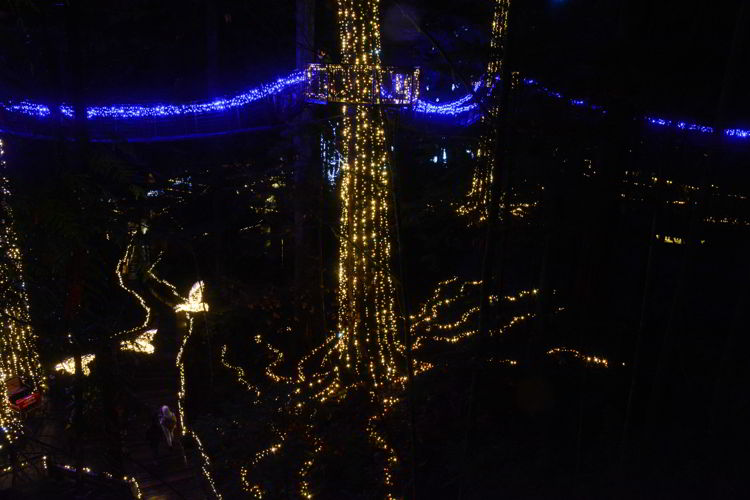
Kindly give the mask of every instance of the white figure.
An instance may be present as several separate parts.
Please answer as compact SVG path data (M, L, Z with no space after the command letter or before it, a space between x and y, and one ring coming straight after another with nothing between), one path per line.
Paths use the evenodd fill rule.
M176 426L176 417L172 412L167 405L161 407L159 418L159 422L166 439L167 443L170 448L172 447L173 437L174 430Z

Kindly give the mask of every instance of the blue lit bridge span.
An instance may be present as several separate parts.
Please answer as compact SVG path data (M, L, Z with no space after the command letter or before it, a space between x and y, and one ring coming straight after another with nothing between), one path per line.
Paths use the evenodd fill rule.
M148 142L171 141L233 134L270 129L282 126L300 107L305 100L306 72L297 71L286 76L235 95L198 102L178 104L135 104L91 106L86 111L88 137L93 142ZM25 100L14 102L0 102L0 132L16 136L49 140L66 139L70 140L74 137L75 113L72 106L65 104L56 107ZM474 91L450 102L440 103L439 99L421 98L415 100L412 106L401 108L400 113L403 120L409 123L452 128L467 127L477 122L482 114L477 100L487 96L487 89L476 83ZM680 120L646 115L643 119L653 129L667 129L694 135L696 139L713 134L715 130L711 126ZM595 114L606 114L607 110L586 100L567 96L532 79L522 79L524 86L534 92ZM750 142L750 130L735 128L723 129L723 136L729 140Z

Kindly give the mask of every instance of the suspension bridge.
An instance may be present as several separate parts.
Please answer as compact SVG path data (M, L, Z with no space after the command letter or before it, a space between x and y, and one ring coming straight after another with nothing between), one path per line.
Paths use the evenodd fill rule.
M281 126L307 102L321 102L320 96L314 92L315 83L319 83L319 72L312 70L315 64L308 70L294 72L236 94L207 100L184 103L144 103L86 106L86 131L89 141L106 143L175 141L274 129ZM402 121L413 124L454 128L468 127L478 122L482 114L481 102L495 89L477 82L458 98L442 103L438 97L425 95L426 89L419 89L417 81L410 89L409 95L397 102ZM75 109L69 104L44 104L30 100L0 102L0 133L28 138L50 140L73 140L76 136ZM585 99L567 95L531 78L522 78L523 87L534 94L557 101L576 110L583 110L594 115L607 115L607 108ZM650 114L639 117L651 131L669 129L679 133L690 134L697 139L713 135L716 131L712 125L698 123L686 118L672 118ZM750 129L736 128L724 128L720 134L725 141L750 143ZM378 93L382 103L387 100L388 90L382 87Z

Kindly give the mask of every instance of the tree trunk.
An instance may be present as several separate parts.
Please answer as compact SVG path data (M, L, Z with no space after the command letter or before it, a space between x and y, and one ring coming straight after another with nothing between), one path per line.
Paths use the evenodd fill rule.
M314 62L315 58L315 0L296 0L296 63L297 69L303 69L310 63Z

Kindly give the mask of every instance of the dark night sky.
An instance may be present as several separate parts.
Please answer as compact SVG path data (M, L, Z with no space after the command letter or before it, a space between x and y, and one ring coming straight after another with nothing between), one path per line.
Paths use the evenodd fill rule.
M625 2L628 8L623 12L618 1L572 0L524 0L519 61L524 72L575 96L590 97L595 101L608 101L612 91L633 96L639 108L677 117L690 117L709 122L713 119L739 1L699 2L638 0ZM88 74L87 98L93 102L123 102L200 99L211 93L207 81L206 0L110 0L83 2L83 34ZM294 0L254 1L246 0L216 1L215 6L218 31L218 91L232 92L290 71L294 64ZM0 4L0 35L3 39L0 55L0 91L1 97L27 95L44 97L53 85L49 72L49 46L65 67L64 10L53 2L34 2L48 12L46 27L38 10L28 8L28 2L15 2L15 12L5 1ZM400 2L441 41L467 74L475 76L484 67L491 6L490 0L405 0ZM393 1L383 0L385 63L420 66L444 72L446 65L424 37L415 32L400 14ZM744 90L750 83L745 63L742 72L734 76L729 117L731 124L750 125L750 99ZM318 43L329 47L335 43L333 0L319 0ZM742 40L742 61L750 59L748 29ZM618 47L617 34L624 28L629 37L627 43ZM51 35L45 41L45 28Z

